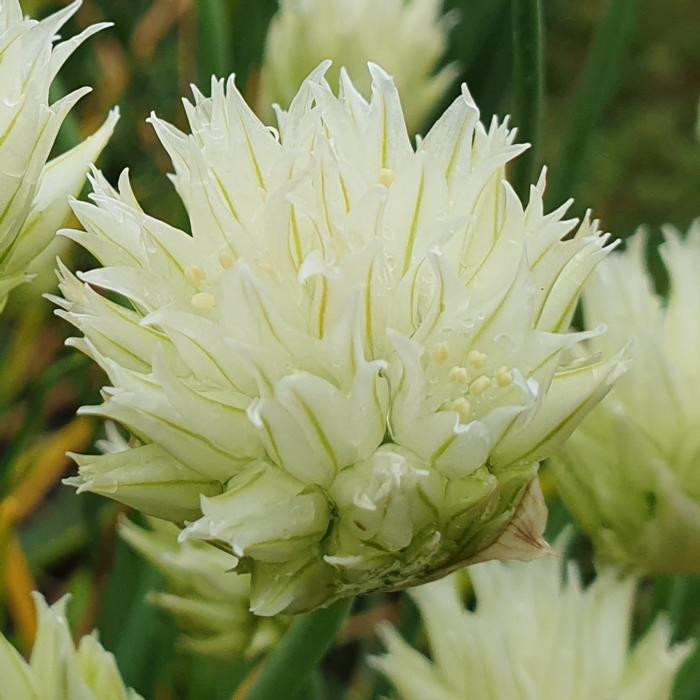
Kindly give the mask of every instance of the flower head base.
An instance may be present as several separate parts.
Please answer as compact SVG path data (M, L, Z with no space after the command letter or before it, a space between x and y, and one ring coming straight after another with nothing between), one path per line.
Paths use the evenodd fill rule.
M142 700L140 695L125 687L115 663L114 657L101 646L95 634L83 636L76 649L65 617L66 597L49 607L39 593L33 593L38 616L38 629L31 656L28 664L10 644L4 636L0 635L0 664L2 683L1 697L17 700L121 700Z
M567 241L577 222L562 220L566 207L545 215L542 208L543 179L533 188L526 211L503 178L505 163L522 151L505 123L483 127L466 87L418 147L411 147L393 80L377 66L372 66L372 100L365 101L343 73L339 98L324 80L325 63L307 79L275 130L262 125L248 108L233 84L214 81L210 100L196 93L194 104L186 103L191 137L154 117L153 123L175 166L173 180L189 212L192 236L148 216L139 208L124 175L116 191L95 172L93 202L73 206L86 231L66 232L95 254L104 267L75 276L62 266L59 312L84 333L72 342L100 363L111 380L102 405L82 410L118 421L135 436L130 448L103 456L79 456L78 488L102 493L162 518L189 523L180 537L218 541L238 557L237 571L252 573L252 610L265 615L305 610L357 592L400 588L438 577L468 562L499 556L530 558L547 550L541 536L546 512L536 482L538 461L551 453L609 388L623 365L617 357L566 364L567 350L591 334L565 333L584 280L610 247L587 217ZM127 308L99 292L113 290L130 301Z
M104 23L93 25L77 36L55 45L53 43L57 30L80 8L80 0L39 22L24 18L17 0L1 0L0 5L0 172L0 311L4 307L10 290L29 279L27 268L49 243L69 214L68 197L80 191L90 162L96 159L112 132L119 114L115 110L96 133L66 153L46 162L61 124L75 103L91 89L79 89L50 105L48 101L50 84L63 64L84 40L109 25Z
M324 59L331 58L337 66L344 66L362 95L369 95L370 85L366 68L368 59L375 62L392 74L404 101L403 108L410 134L422 128L455 79L457 71L453 63L436 72L436 68L447 48L448 34L456 19L455 13L441 14L442 0L383 0L379 3L368 0L282 0L277 15L272 19L267 37L260 79L259 112L269 118L274 103L288 107L306 76ZM339 70L332 67L327 78L333 87L338 87Z
M618 700L670 700L675 674L692 649L692 642L669 647L671 632L666 620L659 619L630 651L631 614L635 583L633 579L619 580L613 571L605 571L585 589L574 566L568 567L566 583L562 581L562 558L550 557L533 562L488 562L468 569L476 592L477 607L474 612L465 609L460 592L461 574L412 590L425 624L432 655L432 662L410 646L389 625L382 630L389 653L372 661L386 674L398 690L401 700L501 700L514 697L530 700L596 700L603 697Z
M633 368L610 397L587 418L555 461L554 473L559 491L582 527L592 536L601 555L627 567L647 574L700 573L700 400L700 320L696 306L700 300L700 220L694 224L685 240L669 226L660 252L670 274L671 288L667 306L656 296L645 263L645 235L641 231L632 238L627 250L606 260L585 292L585 313L588 324L610 323L610 333L591 341L591 350L605 352L616 343L632 340Z
M183 648L193 653L229 660L238 657L254 658L274 645L288 625L289 617L257 617L249 612L250 594L250 575L229 572L235 561L231 555L200 541L177 543L179 530L175 525L151 518L150 529L142 528L127 520L123 520L120 527L120 535L147 559L166 577L169 592L153 592L148 595L151 602L173 615L182 631L180 642Z

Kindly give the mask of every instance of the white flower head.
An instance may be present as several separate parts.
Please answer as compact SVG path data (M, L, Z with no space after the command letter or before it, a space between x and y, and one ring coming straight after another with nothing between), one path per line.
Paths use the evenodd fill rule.
M607 400L588 417L556 460L554 472L559 492L583 528L592 536L601 555L631 569L650 574L700 573L700 355L700 221L694 223L685 239L675 230L667 226L660 252L670 276L670 294L666 304L656 294L646 264L646 234L641 230L630 240L627 250L604 261L583 296L587 324L609 323L610 332L590 342L592 351L605 352L617 343L631 341L632 369Z
M25 661L4 636L0 635L0 677L2 681L1 697L20 700L142 700L140 695L125 687L115 662L114 656L102 647L95 633L82 637L78 645L74 644L65 614L68 598L64 597L52 606L48 606L42 596L35 592L34 597L38 618L37 634L29 661Z
M356 86L364 96L368 96L371 86L366 69L368 60L380 65L392 75L403 98L403 109L410 134L422 128L459 73L454 63L436 70L447 48L448 35L457 18L454 12L441 14L443 0L383 0L377 3L370 0L281 0L279 11L272 19L267 35L260 77L258 112L268 118L272 113L271 106L276 103L285 108L289 106L306 76L323 60L331 58L336 66L344 66ZM338 87L339 68L331 68L327 77L332 87Z
M192 653L228 660L238 657L253 658L269 649L277 642L289 623L289 616L257 617L249 611L250 595L250 576L231 571L237 562L230 554L202 542L194 541L178 542L179 529L174 524L153 518L148 529L141 527L126 519L122 520L119 530L122 537L159 570L166 578L167 592L150 592L149 600L175 618L182 632L179 640L182 647Z
M77 276L61 266L60 313L84 334L72 342L102 365L109 378L102 405L81 410L118 421L133 434L132 446L104 456L80 456L75 486L104 494L162 518L189 524L180 537L218 541L238 557L238 571L251 573L252 608L259 615L301 611L356 593L405 587L441 576L464 563L494 557L532 558L547 550L541 536L546 512L536 480L538 461L552 453L608 389L623 367L618 355L568 364L568 350L590 334L566 333L583 281L610 247L591 221L564 220L565 206L550 214L543 213L544 176L533 189L526 209L504 179L505 164L523 150L505 122L484 127L466 87L416 149L409 142L396 87L384 70L372 65L372 96L368 103L343 73L338 97L324 80L325 63L308 78L275 129L265 127L245 104L232 80L212 82L212 97L185 103L191 136L153 116L152 123L174 163L173 180L190 216L191 235L150 217L139 208L124 174L115 190L95 171L92 201L73 206L85 230L66 233L92 251L103 266ZM120 303L103 292L115 292L128 303Z
M90 162L96 159L109 138L118 118L118 111L113 111L98 131L66 153L46 162L62 122L75 104L90 88L79 89L53 103L49 104L49 87L62 65L85 39L109 25L105 23L92 25L76 36L54 44L58 31L80 6L79 0L39 22L23 17L18 0L0 0L0 146L0 311L4 307L10 290L31 278L27 271L31 263L47 246L70 212L68 197L79 194Z
M419 607L426 629L432 661L404 641L389 625L381 630L389 653L371 660L393 682L401 700L496 700L516 698L524 700L670 700L675 673L693 649L692 642L670 646L671 629L666 619L657 619L641 640L630 648L631 620L635 580L619 578L611 569L603 572L585 588L574 565L568 567L563 581L563 559L555 555L532 562L488 562L469 568L478 603L475 612L465 608L460 591L461 572L410 591Z

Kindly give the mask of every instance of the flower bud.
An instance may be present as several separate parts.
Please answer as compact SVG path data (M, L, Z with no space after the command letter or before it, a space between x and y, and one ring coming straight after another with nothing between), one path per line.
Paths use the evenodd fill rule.
M114 498L127 505L154 516L177 522L182 522L196 518L201 514L200 500L203 495L213 496L222 492L222 483L207 479L181 465L159 446L153 443L103 455L83 455L69 454L78 464L79 476L65 479L64 483L77 487L78 494L87 491Z
M182 632L180 640L182 646L194 653L230 660L236 657L252 658L270 648L278 639L288 624L288 617L258 617L250 612L250 575L230 571L237 564L234 557L208 544L196 541L178 542L178 527L152 518L149 529L143 528L125 519L120 523L120 535L164 575L167 585L167 592L153 592L148 596L152 603L174 616Z
M330 516L328 501L318 488L306 486L274 465L261 463L253 465L230 481L225 492L215 497L202 497L203 517L190 525L182 534L182 539L198 539L219 541L228 545L238 558L248 557L265 562L283 562L302 553L319 542L328 530Z

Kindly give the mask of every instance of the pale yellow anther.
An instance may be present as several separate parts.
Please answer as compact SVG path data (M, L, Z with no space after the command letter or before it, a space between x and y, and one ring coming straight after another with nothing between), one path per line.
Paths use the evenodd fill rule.
M485 392L491 385L491 381L489 377L485 375L481 375L481 376L474 380L471 384L469 388L470 393L474 395L474 396L478 396Z
M200 266L194 264L185 268L184 273L187 280L195 287L199 286L206 276L205 272L203 270Z
M190 303L196 309L200 311L211 311L216 305L216 299L214 295L208 292L201 292L192 296Z
M443 342L438 342L432 347L430 355L433 363L439 366L444 365L447 360L449 356L449 349L447 343Z
M513 382L513 375L512 370L505 366L501 366L496 372L495 377L496 384L500 387L505 388L511 386Z
M478 369L483 367L485 364L487 359L487 355L477 350L471 350L467 356L467 362L470 366Z
M395 178L395 173L393 169L387 168L381 168L379 174L379 182L385 187L389 187L393 182Z
M467 399L463 397L455 399L451 404L451 409L458 413L459 417L461 423L466 423L470 417L471 411L471 405Z
M455 366L450 369L448 376L448 381L459 384L466 384L468 381L468 371L465 367L459 366Z
M231 268L235 262L235 257L232 251L227 248L225 248L220 251L219 256L219 262L222 268L227 269Z

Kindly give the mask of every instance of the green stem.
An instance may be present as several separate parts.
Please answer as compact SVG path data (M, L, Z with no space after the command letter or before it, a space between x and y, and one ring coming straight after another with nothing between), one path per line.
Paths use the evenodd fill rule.
M326 696L323 676L319 668L315 668L309 676L306 683L298 694L292 700L325 700Z
M512 184L522 200L527 198L530 184L535 181L541 137L544 85L542 8L540 0L512 0L512 17L514 80L514 117L518 130L519 141L531 143L530 149L515 162Z
M337 601L331 606L305 615L296 621L267 659L256 682L246 697L246 700L277 700L281 697L294 697L308 680L310 675L333 644L334 640L351 608L353 598Z
M604 109L613 93L619 74L621 59L633 29L637 0L612 0L608 15L598 27L582 74L581 81L574 98L569 131L564 143L555 173L556 177L551 192L551 201L557 205L575 193L584 170L585 158L591 137Z

